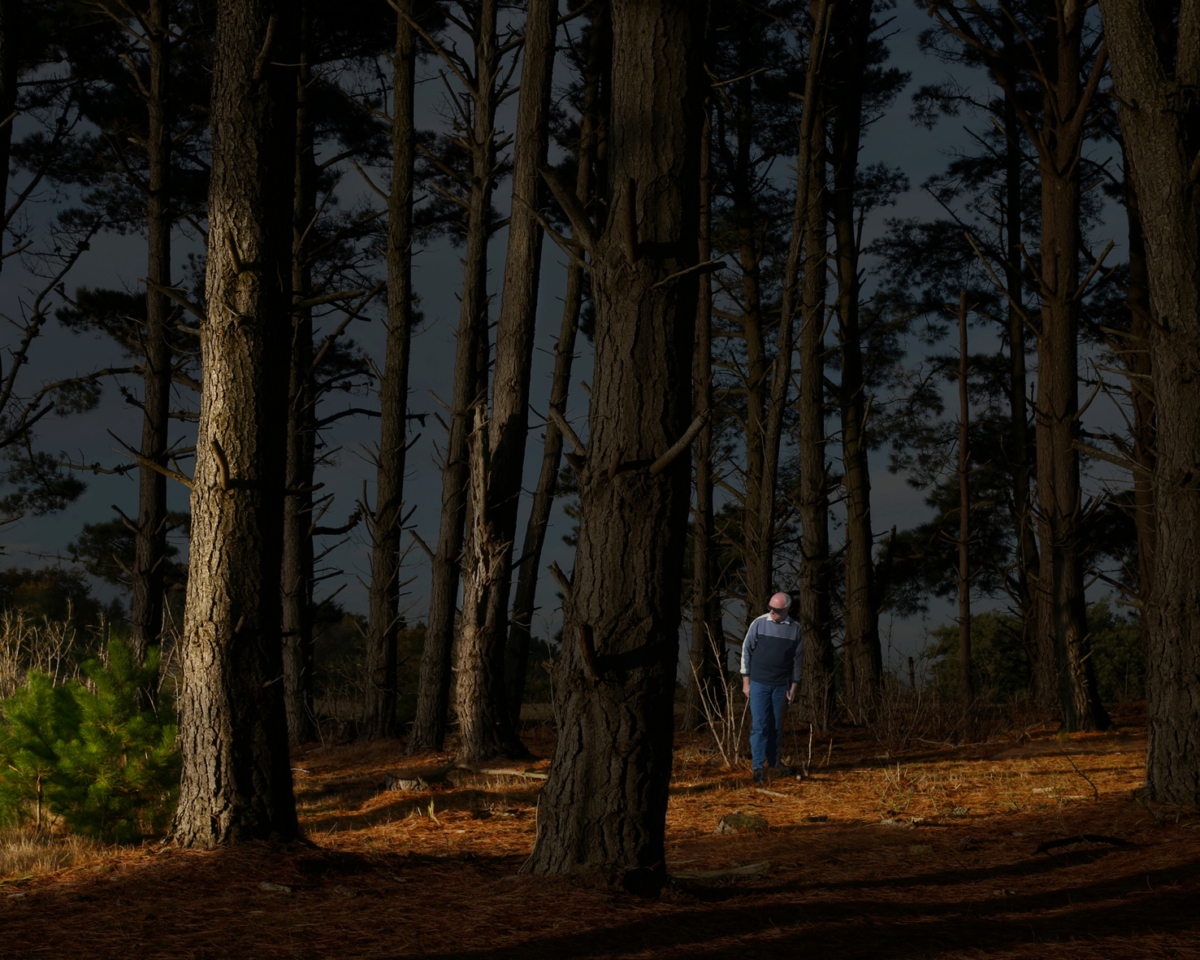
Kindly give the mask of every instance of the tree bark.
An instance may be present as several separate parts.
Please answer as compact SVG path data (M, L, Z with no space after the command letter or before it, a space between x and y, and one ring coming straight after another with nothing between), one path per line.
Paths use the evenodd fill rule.
M525 871L558 874L606 864L653 890L665 880L664 837L673 730L673 691L678 651L679 612L691 473L687 449L666 465L657 461L684 433L692 416L691 377L697 283L678 273L696 265L699 142L705 82L700 68L704 6L683 0L617 0L613 4L613 87L609 165L613 216L593 245L593 278L597 313L596 356L587 455L580 472L581 524L573 584L564 614L564 645L555 662L557 739L550 777L544 788L537 841Z
M148 158L146 212L148 243L143 424L140 452L145 459L166 468L172 365L172 356L167 337L167 326L171 318L171 303L161 290L171 285L171 231L174 217L170 205L171 137L168 115L170 64L170 42L167 0L150 0L146 12L146 39L149 62L147 150ZM144 464L139 469L139 508L131 583L130 642L139 663L144 659L147 646L158 642L162 630L167 530L166 476Z
M1170 19L1144 5L1102 1L1101 10L1112 58L1112 71L1122 132L1129 155L1145 240L1152 319L1151 338L1152 381L1158 413L1154 481L1157 538L1151 602L1146 612L1148 745L1145 788L1148 798L1165 803L1195 805L1200 802L1200 623L1195 614L1200 605L1195 533L1200 527L1200 489L1195 470L1200 458L1200 432L1194 412L1200 408L1200 183L1200 3L1186 0L1179 6L1177 53L1155 39L1170 29Z
M313 329L312 310L299 305L311 295L310 224L316 215L316 171L313 136L307 91L312 79L308 58L309 9L306 2L300 4L300 49L294 153L293 240L292 279L293 305L288 404L283 547L281 585L285 700L290 744L302 744L316 739L313 680L313 644L312 621L313 552L312 540L315 439L315 399L312 379Z
M538 300L543 234L535 215L543 191L539 168L546 165L558 0L529 0L514 151L513 192L502 298L497 326L491 412L480 441L488 446L487 456L476 459L485 469L464 574L464 610L475 609L477 622L464 622L459 654L458 698L461 735L458 759L468 762L525 753L506 704L504 662L512 555L528 431L529 390Z
M551 418L546 422L542 464L527 524L511 616L507 652L508 696L510 715L514 724L519 721L525 686L531 637L530 632L545 534L555 494L564 438L556 422ZM611 55L611 39L606 6L593 7L584 79L584 97L581 113L575 197L586 210L592 197L598 149L604 120L601 114L602 78ZM557 343L548 404L550 409L565 417L585 280L582 259L587 254L580 248L569 263L563 311Z
M446 731L456 607L460 573L459 557L463 550L469 476L468 456L473 410L486 391L488 300L486 291L487 269L488 213L494 186L496 83L499 57L496 36L497 0L480 0L474 18L475 87L473 93L473 126L467 142L473 160L466 215L467 231L464 272L448 439L443 472L442 504L437 551L433 559L428 620L420 672L417 711L407 746L408 753L442 748ZM460 622L467 625L476 612L464 612Z
M412 324L412 264L415 139L414 111L416 40L412 23L414 0L397 0L398 13L393 57L392 158L391 190L388 196L387 267L388 271L387 306L388 325L383 377L380 386L381 424L376 483L376 503L369 527L372 544L371 579L367 638L365 715L369 736L377 739L399 735L397 715L398 678L397 643L399 624L399 573L407 444L406 433Z
M839 398L842 433L843 484L846 496L845 600L844 605L845 643L844 650L845 702L854 716L862 716L876 701L882 674L877 605L875 598L869 474L865 423L867 412L859 314L860 282L854 194L862 127L864 54L872 30L870 0L854 0L844 12L840 31L838 78L833 129L834 190L832 197L838 294L836 305L841 363Z
M1089 646L1083 580L1082 537L1082 497L1077 440L1079 435L1078 362L1080 215L1079 156L1088 101L1080 79L1083 11L1068 0L1056 0L1056 15L1049 25L1052 58L1046 62L1053 70L1043 84L1042 126L1038 137L1042 196L1042 230L1039 286L1042 326L1038 340L1037 438L1040 562L1038 581L1039 646L1041 659L1055 664L1064 727L1069 730L1103 730L1110 723L1096 692Z
M180 703L182 779L172 834L184 846L208 847L259 839L291 840L299 834L292 790L281 674L280 581L288 352L280 348L290 337L291 226L296 75L293 6L280 0L223 0L217 6L212 105L212 155L206 295L208 314L200 329L205 372L191 503L192 533Z

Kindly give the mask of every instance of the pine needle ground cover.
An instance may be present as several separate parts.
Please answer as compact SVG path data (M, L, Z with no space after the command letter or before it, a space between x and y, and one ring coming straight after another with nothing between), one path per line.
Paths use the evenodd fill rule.
M777 779L756 791L746 771L726 771L700 736L679 735L668 825L669 871L690 874L650 901L608 888L599 880L518 877L535 837L540 781L454 771L442 782L413 791L381 790L386 773L402 767L436 774L450 755L402 758L399 743L307 750L294 756L298 803L312 847L251 846L209 853L162 847L114 848L72 869L0 883L0 954L5 957L294 958L428 956L485 958L782 957L1159 958L1200 956L1200 812L1142 804L1132 793L1141 783L1145 744L1142 715L1125 709L1114 732L1059 739L1048 730L961 748L935 746L890 757L857 731L837 730L831 743L814 744L811 779ZM720 818L737 811L763 817L765 829L717 835ZM526 743L537 756L550 757L552 731L537 725L526 730ZM694 874L740 868L744 874L697 878ZM546 760L521 769L546 770Z

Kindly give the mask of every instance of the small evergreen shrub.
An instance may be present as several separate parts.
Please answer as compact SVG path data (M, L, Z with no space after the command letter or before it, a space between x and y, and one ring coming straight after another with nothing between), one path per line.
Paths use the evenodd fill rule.
M56 687L45 674L31 673L22 689L0 705L5 725L0 731L0 815L12 821L24 818L32 807L39 822L45 807L61 817L74 832L103 839L128 842L163 829L173 810L180 772L173 701L165 689L152 704L149 695L157 685L160 661L157 649L151 649L144 664L137 664L128 645L115 639L107 647L108 663L89 658L80 668L90 683L70 682Z

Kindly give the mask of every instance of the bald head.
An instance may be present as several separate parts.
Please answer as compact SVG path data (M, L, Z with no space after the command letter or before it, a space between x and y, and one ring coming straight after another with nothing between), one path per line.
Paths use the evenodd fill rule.
M774 614L782 616L786 616L791 604L791 598L786 594L781 592L772 596L769 601L769 610Z

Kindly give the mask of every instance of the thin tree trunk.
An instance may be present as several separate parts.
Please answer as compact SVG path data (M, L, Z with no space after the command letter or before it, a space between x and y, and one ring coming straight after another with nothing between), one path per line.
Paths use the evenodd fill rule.
M494 185L496 84L498 64L496 33L497 0L480 0L475 17L475 82L472 129L469 144L472 160L472 173L466 213L467 229L464 275L450 415L451 419L443 473L442 506L437 551L433 558L427 630L421 664L416 718L406 747L410 753L442 747L446 731L456 607L460 573L459 556L463 552L469 478L468 451L474 409L486 392L487 338L487 217ZM464 609L460 622L465 631L478 621L478 611Z
M564 439L556 422L551 418L546 422L542 464L526 528L510 623L507 652L508 700L511 719L515 726L519 721L525 686L531 637L530 632L544 540L555 492ZM587 208L593 191L594 173L603 122L601 114L602 78L611 54L611 38L606 6L598 4L591 15L591 32L584 78L584 97L581 114L575 194L582 207ZM568 265L566 289L548 403L550 409L565 417L585 280L583 264L579 261L585 254L581 248Z
M536 873L570 872L604 865L653 890L665 879L664 838L673 731L673 691L678 653L678 627L691 472L686 446L669 464L658 460L681 439L692 416L691 377L697 283L672 277L696 264L699 143L705 82L700 66L704 7L686 0L614 0L613 17L613 104L609 162L613 218L591 245L597 318L596 355L587 457L580 470L581 522L573 585L564 610L564 647L555 662L557 738L550 776L543 790L537 842L525 870Z
M489 446L473 532L477 535L464 572L464 610L472 606L482 617L481 624L464 624L458 673L461 734L459 757L466 761L525 753L511 719L505 696L504 658L512 555L528 431L529 392L540 275L543 233L534 212L541 204L541 167L546 163L558 0L529 0L514 153L513 194L502 297L497 327L491 415L480 440Z
M968 368L968 347L966 291L960 291L959 312L960 354L958 371L960 414L958 452L958 475L960 499L959 510L960 516L958 552L960 695L963 707L969 710L974 700L971 659L970 544L970 512L971 508L969 478L969 405L967 384Z
M867 410L859 317L860 284L854 194L862 126L864 51L871 33L870 0L854 0L846 11L833 135L834 165L834 189L832 201L836 254L838 334L841 354L839 397L842 433L841 438L846 511L844 646L845 700L853 715L860 717L874 705L881 680L882 668L874 585L873 540L870 512L870 484L865 432Z
M1192 806L1200 804L1200 623L1195 615L1200 603L1195 532L1200 528L1200 490L1194 478L1200 460L1200 427L1194 412L1200 408L1200 193L1196 185L1200 151L1200 100L1179 93L1200 89L1200 4L1187 0L1180 6L1174 59L1169 41L1170 9L1101 0L1101 10L1112 55L1112 72L1124 142L1128 150L1146 247L1151 313L1151 362L1154 399L1158 411L1154 473L1156 545L1151 602L1146 612L1148 741L1145 792L1154 801Z
M799 597L799 616L805 648L800 702L803 716L820 732L831 728L836 705L835 672L830 591L828 481L825 457L825 346L827 254L826 141L823 86L818 73L806 101L813 109L808 158L810 169L807 187L802 316L798 341L800 376L798 419L800 474L798 480L798 513L802 531ZM829 3L818 0L811 7L817 45L824 45L829 25Z
M144 400L141 453L146 460L166 467L172 358L166 332L172 308L161 288L171 286L171 232L174 214L170 208L171 140L168 116L170 63L167 0L151 0L146 10L146 37L149 59L147 154L148 158L146 216L148 239L145 345ZM166 544L166 476L144 465L139 468L139 508L131 583L130 643L139 662L144 658L147 646L158 642L162 630Z
M283 548L281 579L285 703L287 710L289 742L296 745L316 739L313 680L312 585L313 548L312 539L314 458L315 454L315 403L312 378L313 342L312 310L298 305L311 296L310 224L316 213L316 172L312 122L310 117L307 91L312 79L308 61L309 28L307 3L300 4L301 30L294 157L292 293L293 305L286 459Z
M1043 125L1039 161L1042 189L1042 229L1040 283L1042 328L1038 340L1037 451L1040 559L1038 581L1039 651L1044 663L1052 657L1066 730L1106 729L1110 721L1097 695L1089 647L1083 579L1082 508L1079 457L1075 444L1079 435L1078 400L1078 355L1080 216L1078 161L1084 126L1078 122L1087 105L1080 79L1083 13L1067 0L1057 0L1056 19L1050 24L1054 72L1043 85Z
M1035 590L1038 562L1032 495L1032 467L1035 457L1030 441L1026 367L1027 319L1024 308L1024 289L1021 250L1024 214L1022 187L1025 163L1015 103L1011 93L1004 91L1005 165L1005 281L1010 352L1009 392L1011 439L1009 461L1013 482L1013 518L1016 547L1016 567L1013 592L1021 620L1022 642L1032 668L1037 669L1037 615ZM1000 25L1005 32L1005 58L1015 61L1018 51L1011 24L1006 20Z
M397 703L397 640L399 625L399 573L407 444L406 438L412 322L412 263L415 142L414 109L416 45L412 24L413 0L397 0L398 14L393 58L392 157L391 189L388 198L387 266L388 272L388 322L384 371L380 386L381 425L376 484L376 503L369 527L372 543L371 579L367 636L365 717L369 736L376 738L398 736Z
M180 699L182 778L172 834L181 845L207 847L253 840L291 840L299 834L292 789L281 676L280 583L288 352L279 348L290 336L291 225L296 74L294 7L279 0L224 0L217 6L212 102L212 155L206 295L209 313L200 329L204 376L191 504L192 532Z

